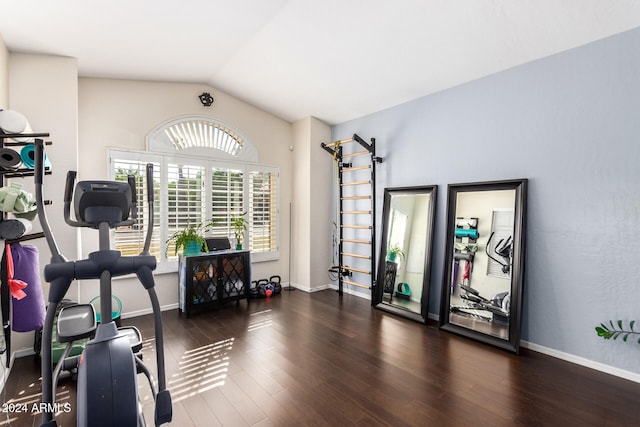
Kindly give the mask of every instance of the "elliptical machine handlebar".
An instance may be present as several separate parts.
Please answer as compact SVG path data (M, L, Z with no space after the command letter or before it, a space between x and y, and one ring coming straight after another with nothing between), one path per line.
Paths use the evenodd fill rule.
M148 201L149 203L153 203L154 199L153 186L153 164L149 162L146 166L147 188L148 197Z
M53 235L50 229L44 206L44 202L42 194L44 169L44 141L41 139L35 139L34 145L35 151L34 165L35 179L34 177L35 184L36 202L38 217L40 223L52 256L52 263L66 262L66 260L60 253Z
M147 196L148 208L148 224L144 246L142 251L139 255L151 255L149 250L153 232L154 222L154 196L153 173L153 164L149 162L146 166ZM135 205L135 198L134 203Z
M135 178L132 174L127 176L127 181L131 189L132 193L131 195L132 199L132 206L136 207L137 200L137 196ZM133 215L134 220L135 219L137 215Z
M64 198L64 218L66 223L71 226L76 227L83 227L82 223L75 221L71 220L71 205L74 185L77 173L76 171L68 171L66 178Z
M134 223L137 218L137 197L135 177L132 175L127 175L127 181L129 186L131 190L131 203L130 218Z
M70 204L72 200L73 190L73 186L76 178L77 172L75 171L69 171L67 172L66 183L65 187L64 200L65 204Z

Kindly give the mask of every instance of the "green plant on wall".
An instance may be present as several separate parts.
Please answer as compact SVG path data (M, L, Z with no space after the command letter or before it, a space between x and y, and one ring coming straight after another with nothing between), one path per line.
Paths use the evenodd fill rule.
M634 340L636 336L640 336L640 331L634 330L635 320L630 321L628 329L625 328L622 320L618 320L615 325L611 319L608 326L601 322L601 325L596 327L595 329L598 335L599 336L605 339L610 339L617 340L620 336L624 342L628 341L631 336ZM637 341L640 345L640 337L638 337Z

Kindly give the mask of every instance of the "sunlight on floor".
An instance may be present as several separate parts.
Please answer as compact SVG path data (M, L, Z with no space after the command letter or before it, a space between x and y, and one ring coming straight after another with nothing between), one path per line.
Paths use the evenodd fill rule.
M179 363L179 372L173 375L168 381L168 387L171 391L173 401L177 402L206 391L224 385L229 365L229 353L233 346L234 337L211 344L207 345L191 350L185 351Z
M156 362L155 337L151 337L142 340L142 352L144 356L143 361L154 377L154 382L157 384L156 378L157 372ZM139 398L143 405L154 404L154 398L151 392L148 381L145 379L144 375L138 375L137 380ZM150 360L151 362L146 362Z
M41 377L38 382L30 383L26 389L19 391L17 397L9 399L3 399L3 410L7 417L0 417L0 426L6 425L11 426L18 418L11 418L11 412L24 412L29 413L34 417L40 418L42 414L40 410L41 400ZM59 385L56 392L55 402L59 408L69 408L68 404L75 404L70 402L71 397L69 389L69 385ZM63 412L60 410L55 413L56 417Z
M269 327L272 325L271 314L271 309L267 309L262 311L250 314L251 318L247 331L250 332L260 329Z

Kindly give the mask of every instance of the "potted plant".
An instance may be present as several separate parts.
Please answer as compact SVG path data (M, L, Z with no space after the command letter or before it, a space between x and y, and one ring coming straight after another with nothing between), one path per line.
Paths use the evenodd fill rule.
M387 249L387 259L392 262L395 262L396 259L399 254L402 257L404 257L404 254L398 244L395 244Z
M171 242L174 246L174 255L177 255L180 248L183 248L183 254L186 256L199 255L203 248L207 252L206 242L203 236L208 228L208 224L192 224L188 223L182 230L178 230L167 239L166 243L168 246Z
M242 247L242 243L245 231L247 230L247 225L245 215L246 217L247 212L237 215L232 215L231 220L231 225L233 229L235 240L236 238L236 249L241 251Z

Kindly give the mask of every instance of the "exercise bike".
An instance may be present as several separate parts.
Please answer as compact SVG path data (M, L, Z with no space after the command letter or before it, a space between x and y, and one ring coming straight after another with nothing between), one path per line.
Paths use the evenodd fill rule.
M42 354L42 427L56 427L55 412L58 407L55 402L56 386L62 370L77 371L77 403L75 408L78 426L146 426L138 396L137 373L143 373L148 379L155 402L154 422L156 426L172 421L172 408L170 392L166 387L163 338L160 306L154 287L153 271L157 260L149 252L153 223L153 165L146 166L149 213L149 224L142 253L137 256L122 256L119 251L110 250L109 234L111 228L133 225L137 217L136 204L135 178L129 175L127 183L115 181L82 181L75 184L76 172L68 171L64 197L64 216L66 223L73 227L85 227L99 230L99 250L88 255L88 259L67 261L59 251L47 220L42 193L44 169L44 142L35 140L35 185L38 216L48 245L52 254L51 263L44 267L44 278L50 285L47 311L43 331ZM134 327L118 328L111 317L112 305L111 278L134 273L148 292L152 305L155 328L155 346L157 370L157 389L150 371L143 363L141 355L142 341L140 332ZM54 371L52 367L52 333L57 309L74 279L100 279L100 305L101 321L97 326L95 311L91 304L79 304L62 308L58 313L57 328L58 341L67 343ZM73 343L84 338L90 338L80 356L68 357ZM75 219L70 218L73 198Z

